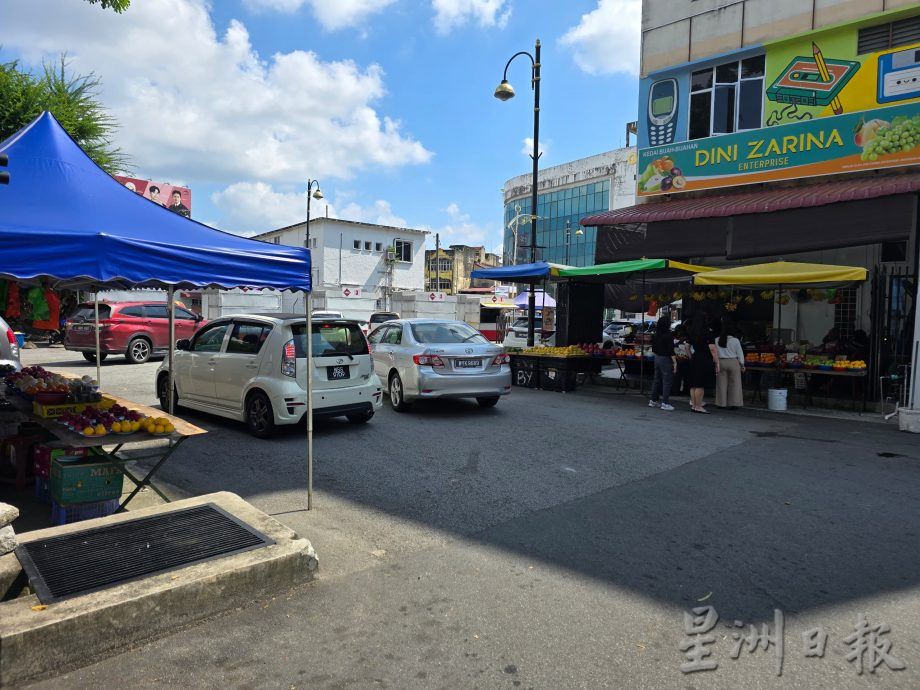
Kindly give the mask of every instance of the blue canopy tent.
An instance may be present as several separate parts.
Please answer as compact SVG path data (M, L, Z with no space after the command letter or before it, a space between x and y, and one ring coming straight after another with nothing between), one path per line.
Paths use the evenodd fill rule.
M306 292L305 318L310 321L310 253L308 249L270 244L223 232L183 217L127 189L101 169L78 146L51 113L45 112L0 145L0 153L8 155L9 185L0 188L0 277L34 283L45 280L55 287L74 287L97 290L107 288L166 287L170 305L175 288L254 287ZM308 470L312 484L312 376L307 376ZM172 352L169 348L170 390L172 386ZM170 335L174 341L173 313L170 309ZM308 508L312 490L308 487Z

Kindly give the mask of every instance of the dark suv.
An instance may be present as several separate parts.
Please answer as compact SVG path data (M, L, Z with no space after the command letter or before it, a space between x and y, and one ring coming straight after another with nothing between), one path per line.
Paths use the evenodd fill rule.
M169 345L168 306L165 302L99 302L99 327L100 362L110 354L124 354L129 361L139 364L145 362L153 355L166 353ZM65 322L64 347L68 350L81 352L88 361L95 361L96 342L94 325L95 315L93 302L79 305ZM175 340L190 338L203 322L203 317L176 305L175 310Z

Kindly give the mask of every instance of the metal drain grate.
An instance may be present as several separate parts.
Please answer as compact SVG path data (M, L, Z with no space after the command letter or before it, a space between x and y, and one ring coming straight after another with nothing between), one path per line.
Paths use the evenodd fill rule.
M24 544L16 548L16 554L39 600L45 604L84 594L188 565L273 544L272 540L214 504L205 504L200 506L118 523Z

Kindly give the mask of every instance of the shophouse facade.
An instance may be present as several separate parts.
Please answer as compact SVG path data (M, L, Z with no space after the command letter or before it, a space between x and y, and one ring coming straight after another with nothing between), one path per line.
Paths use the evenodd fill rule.
M832 291L790 291L783 309L778 297L755 308L766 311L765 323L778 323L784 340L816 342L833 326L846 338L861 330L870 334L874 361L869 380L911 362L914 338L918 208L920 188L920 4L903 0L644 0L638 118L637 205L579 219L597 233L595 261L602 262L655 256L715 265L737 265L782 260L863 266L870 271L867 283ZM706 296L715 308L725 295Z
M427 290L455 294L473 288L492 288L494 281L471 279L470 274L473 269L497 267L501 265L501 257L488 251L482 246L451 245L447 248L440 248L425 251L425 284Z

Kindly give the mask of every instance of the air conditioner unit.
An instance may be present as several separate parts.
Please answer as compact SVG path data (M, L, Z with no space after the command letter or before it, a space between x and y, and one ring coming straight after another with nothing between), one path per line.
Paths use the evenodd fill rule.
M395 247L387 247L384 257L385 261L389 263L393 263L397 260Z

